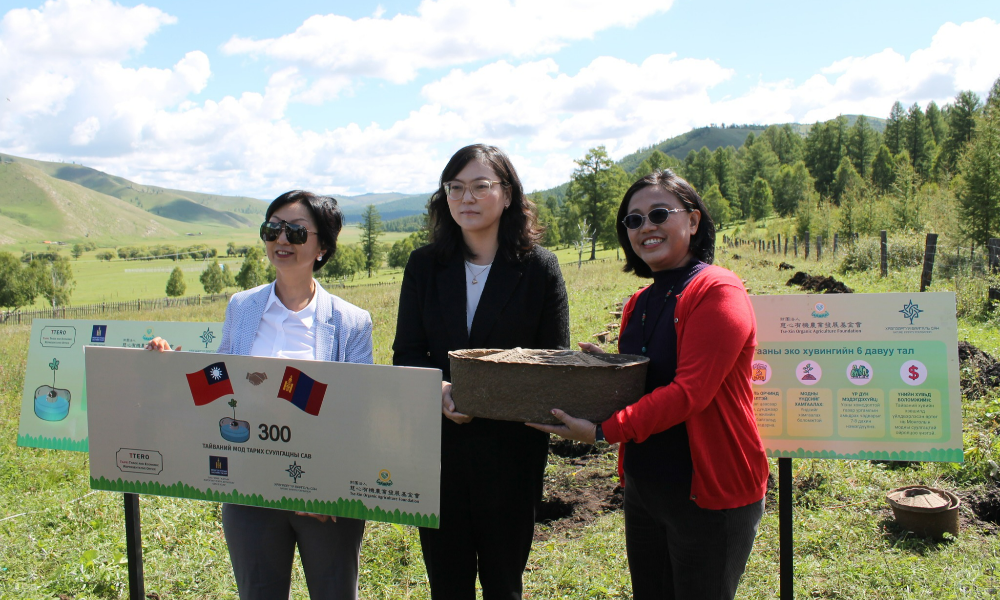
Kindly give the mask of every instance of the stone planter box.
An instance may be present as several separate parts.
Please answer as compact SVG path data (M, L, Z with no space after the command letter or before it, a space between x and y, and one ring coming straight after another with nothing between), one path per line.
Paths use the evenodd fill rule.
M516 348L511 350L475 349L449 352L453 393L457 411L471 416L501 420L555 424L560 423L548 411L558 407L574 417L584 418L596 423L605 420L615 412L639 400L644 393L648 357L620 354L595 354L566 350L533 350Z

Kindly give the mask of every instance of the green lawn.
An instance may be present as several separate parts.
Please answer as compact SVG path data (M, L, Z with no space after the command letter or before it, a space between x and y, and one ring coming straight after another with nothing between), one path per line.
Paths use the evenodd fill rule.
M964 400L965 465L934 463L899 465L865 461L795 460L795 595L802 598L874 599L945 598L994 598L1000 594L1000 528L976 516L972 502L992 489L1000 503L1000 491L986 461L1000 462L1000 397L995 390L983 398ZM127 598L127 573L122 557L125 547L120 494L90 491L86 454L14 447L29 330L25 327L0 327L0 598ZM165 598L236 598L217 503L142 496L146 590ZM631 598L620 511L608 509L588 524L560 529L538 526L552 537L535 542L525 579L527 598ZM391 599L429 597L415 528L369 523L362 552L361 597ZM585 341L614 320L608 313L614 303L634 291L641 281L620 272L621 263L610 260L563 267L570 296L572 341ZM917 482L955 490L963 497L963 530L957 538L935 542L898 529L883 497L889 489ZM818 262L720 248L717 262L739 274L755 294L799 293L784 284L793 271L779 271L776 264L783 259L810 273L834 274L834 260ZM766 599L778 596L778 514L771 495L740 592L742 598ZM333 292L372 312L376 363L390 362L399 285L336 288ZM582 465L573 459L552 457L547 473L547 488L578 489L591 477L612 477L614 457L607 455ZM883 280L869 274L836 276L860 292L918 290L920 273L913 267ZM220 303L120 317L165 320L222 320L224 306ZM995 355L1000 349L997 322L961 320L959 335ZM292 597L307 597L302 572L296 571ZM933 284L932 290L953 289L954 283L944 279ZM560 251L560 262L570 262L566 251Z

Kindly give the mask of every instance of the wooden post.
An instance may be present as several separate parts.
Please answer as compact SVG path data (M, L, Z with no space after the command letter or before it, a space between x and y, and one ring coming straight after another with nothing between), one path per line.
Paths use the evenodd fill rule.
M834 257L836 256L838 248L838 243L839 235L840 234L836 233L834 234L833 249L832 249Z
M799 257L798 256L797 243L797 236L793 236L793 249L795 258Z
M820 261L822 257L822 235L817 235L816 240L816 261Z
M804 235L804 249L805 253L804 254L805 259L808 260L809 256L809 241L810 235L807 230Z
M990 265L990 270L991 274L996 272L1000 267L1000 238L990 238L988 242ZM1000 288L990 286L988 293L991 308L994 301L1000 301Z
M887 230L880 230L880 274L882 278L887 277Z
M936 233L928 233L926 237L925 246L925 251L923 267L921 278L920 291L923 292L931 284L933 268L936 250L936 242L938 237Z
M781 237L780 233L778 234L777 235L777 241L776 252L780 252L781 246Z
M787 256L788 248L788 239L786 235L784 246L784 256L788 257Z

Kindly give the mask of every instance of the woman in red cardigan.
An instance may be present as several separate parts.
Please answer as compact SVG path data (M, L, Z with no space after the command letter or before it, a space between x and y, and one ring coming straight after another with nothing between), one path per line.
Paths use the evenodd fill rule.
M551 410L563 426L530 425L538 429L587 443L620 443L619 471L625 490L624 512L628 560L635 600L671 598L712 599L733 598L746 565L763 511L768 467L754 417L750 367L756 345L756 323L750 301L739 277L713 264L715 229L703 200L686 181L667 170L654 172L633 184L624 196L618 212L617 233L626 258L625 270L654 281L634 295L624 307L619 344L620 353L646 355L650 360L644 397L600 423L575 418L558 409ZM580 343L584 351L601 352L595 344Z

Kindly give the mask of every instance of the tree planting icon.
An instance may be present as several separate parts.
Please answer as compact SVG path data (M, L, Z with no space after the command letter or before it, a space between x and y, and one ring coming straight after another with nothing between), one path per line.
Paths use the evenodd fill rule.
M234 398L227 403L233 410L233 418L227 416L220 420L219 424L221 436L228 441L236 443L242 443L248 441L250 433L248 421L241 420L237 420L236 415L237 400Z
M47 421L59 421L65 419L69 412L71 397L70 390L56 387L56 373L59 368L60 361L54 357L48 366L52 372L52 385L42 385L35 390L34 399L34 413L41 419Z

